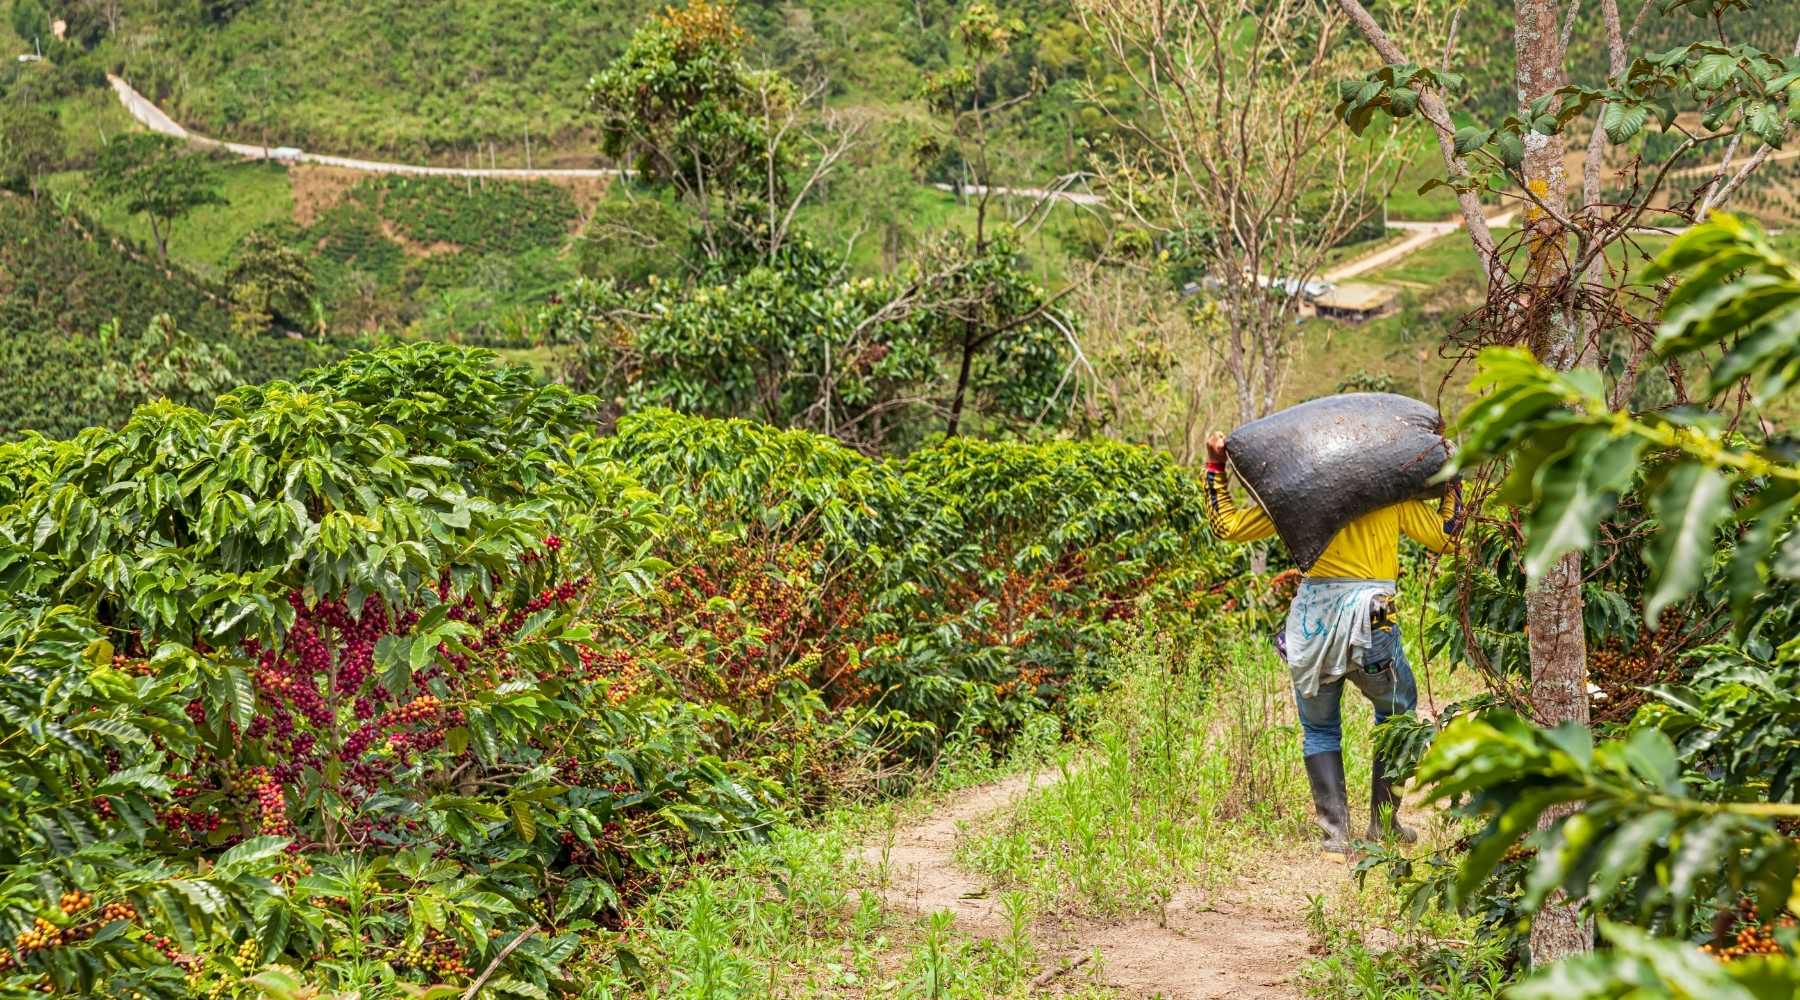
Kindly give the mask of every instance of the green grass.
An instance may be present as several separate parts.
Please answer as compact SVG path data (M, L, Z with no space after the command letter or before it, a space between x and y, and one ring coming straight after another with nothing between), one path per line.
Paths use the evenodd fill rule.
M1474 919L1430 908L1415 918L1407 913L1403 892L1379 875L1371 875L1362 890L1337 909L1327 906L1324 897L1316 897L1308 921L1320 954L1302 969L1297 983L1304 996L1317 1000L1494 1000L1511 981L1501 944L1480 934Z
M1404 151L1404 159L1388 199L1388 210L1391 219L1415 221L1433 221L1452 217L1460 211L1455 192L1446 187L1436 186L1421 194L1419 189L1431 181L1445 179L1446 172L1434 131L1415 118L1390 136ZM1398 128L1390 122L1379 121L1369 127L1370 142L1389 137L1387 130ZM1458 112L1452 116L1458 127L1473 123L1471 116Z
M902 264L918 251L921 242L940 232L955 231L970 235L975 232L978 210L973 200L961 201L953 193L910 183L890 194L894 203L885 210L903 234L898 257ZM883 273L889 264L884 253L882 229L866 205L836 202L808 205L797 214L802 226L815 233L832 234L864 230L851 248L848 264L852 272L863 276ZM1067 275L1070 253L1061 236L1087 210L1060 201L1049 208L1050 216L1039 226L1025 228L1018 242L1031 265L1038 281L1055 287ZM987 231L991 236L1008 230L1013 214L1027 207L1024 200L997 197L990 199L987 210Z
M1460 209L1454 192L1448 188L1436 187L1422 194L1419 189L1428 182L1445 177L1445 168L1434 140L1418 146L1401 171L1388 198L1388 211L1391 219L1418 221L1434 221L1453 215Z
M634 926L620 932L598 932L591 948L595 961L586 972L585 1000L648 996L675 998L778 996L796 998L1025 998L1044 961L1033 931L1035 912L1022 892L1002 898L1007 927L995 938L977 938L956 927L948 912L922 915L892 906L881 894L884 871L861 860L861 847L928 813L944 789L994 778L1027 758L996 763L981 742L967 739L949 748L934 782L913 797L834 810L813 822L780 825L766 840L696 864L682 879L633 907ZM1073 975L1063 980L1068 996L1098 1000L1115 994ZM1057 742L1052 719L1043 739L1025 742L1028 757ZM621 967L642 969L646 981L634 984Z
M293 198L286 168L278 164L229 161L220 163L221 194L226 204L200 208L174 225L169 240L169 254L205 276L219 278L234 246L246 232L262 224L292 220ZM95 214L108 228L154 249L149 224L142 215L128 214L116 203L90 197L84 173L68 172L51 177L50 189L59 193L74 193L83 208Z
M54 104L63 128L67 154L71 163L80 164L90 162L110 138L139 127L123 107L110 87L87 90L62 98Z
M1394 264L1366 275L1365 279L1373 282L1406 283L1437 287L1453 279L1481 280L1481 270L1479 261L1467 232L1457 230L1430 242L1413 254ZM1493 232L1497 240L1504 240L1512 231L1498 229Z
M1061 765L1065 779L1026 796L1003 818L967 841L958 859L1004 886L1020 889L1040 909L1108 916L1159 909L1185 884L1205 884L1230 876L1245 858L1266 854L1270 844L1295 844L1309 836L1309 804L1287 673L1260 630L1213 645L1152 636L1123 654L1121 680L1104 698L1089 750L1068 756ZM1366 787L1368 708L1353 696L1345 699L1351 783Z

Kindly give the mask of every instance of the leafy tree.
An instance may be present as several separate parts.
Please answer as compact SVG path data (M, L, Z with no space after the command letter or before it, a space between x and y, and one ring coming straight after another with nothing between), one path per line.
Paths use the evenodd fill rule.
M746 57L746 36L727 5L696 0L685 7L670 7L637 32L624 53L590 82L590 103L599 114L604 151L631 164L638 177L671 187L694 221L694 241L699 254L710 266L739 259L772 263L787 243L799 207L839 162L862 127L858 123L823 115L809 121L808 104L823 91L822 83L805 92L779 73L751 68ZM796 147L803 142L811 148L805 156Z
M1339 114L1358 133L1382 119L1422 119L1435 135L1446 169L1488 284L1487 304L1474 322L1478 344L1519 344L1557 372L1601 366L1612 381L1603 398L1614 410L1628 406L1647 367L1656 374L1649 334L1667 290L1631 274L1633 229L1648 217L1697 222L1718 207L1786 138L1800 94L1787 59L1726 37L1724 14L1763 7L1752 0L1702 0L1665 5L1666 12L1693 16L1683 34L1693 42L1631 58L1641 15L1627 28L1616 0L1600 2L1609 56L1603 81L1573 81L1569 25L1574 4L1560 0L1517 0L1513 26L1517 106L1501 119L1456 127L1447 104L1465 89L1462 76L1412 60L1359 0L1338 0L1339 7L1387 65L1341 84ZM1545 723L1588 722L1587 638L1583 631L1582 556L1563 547L1548 565L1534 558L1525 594L1534 714ZM1546 910L1533 926L1533 959L1544 962L1588 948L1591 932L1570 901ZM1525 237L1501 251L1482 212L1481 193L1501 193L1521 212ZM1717 171L1689 198L1671 197L1666 190L1676 163L1699 154L1719 156ZM1609 148L1635 153L1627 191L1602 194ZM1589 129L1581 184L1572 199L1565 157L1568 138L1582 124ZM1664 136L1657 144L1638 138L1654 120ZM1691 485L1709 491L1718 484L1704 475ZM1757 148L1739 164L1735 155L1746 142Z
M205 157L188 152L180 142L167 136L134 132L115 137L102 149L94 170L94 188L101 196L121 202L127 211L146 215L160 258L167 259L167 239L174 223L202 206L225 204L217 171Z
M946 433L953 437L966 428L965 416L977 414L1002 427L1016 429L1034 424L1060 422L1072 402L1076 319L1057 305L1063 294L1052 294L1032 280L1009 239L966 240L950 235L925 248L923 256L939 269L929 273L923 287L929 294L923 306L932 319L933 344L951 375L946 408Z
M892 278L846 279L842 265L807 243L793 243L778 263L693 287L656 282L629 294L605 284L582 282L567 289L537 320L547 338L581 345L567 372L574 384L603 395L619 411L660 405L696 414L749 417L778 426L805 428L828 434L871 454L913 446L942 418L955 430L966 416L994 429L1017 430L1061 421L1076 395L1071 371L1074 318L1029 277L1009 243L994 240L979 257L968 242L949 236L929 247L918 262Z
M608 197L596 208L575 247L579 268L585 278L614 282L625 288L642 288L654 276L662 280L688 273L691 220L681 204L656 192L634 192L627 183L609 186Z
M154 317L123 359L109 362L96 381L95 390L109 397L140 403L167 398L186 405L204 405L239 382L231 369L238 362L230 348L220 343L207 343L178 328L173 318L165 314ZM120 335L116 324L109 324L99 332L99 349L106 354L116 350L111 342Z
M1199 486L1167 457L1119 443L942 441L900 462L871 459L816 434L646 410L603 439L587 433L595 402L480 352L424 342L351 357L293 380L237 388L206 414L165 401L142 406L124 427L0 444L0 844L0 932L17 945L0 964L0 992L156 996L331 993L461 995L484 966L514 995L552 995L597 966L583 946L594 923L615 919L656 872L767 828L777 817L775 771L799 785L842 760L889 759L902 739L925 751L958 727L1005 733L1097 672L1143 606L1196 600L1219 555L1203 531Z
M923 137L914 154L923 163L948 159L962 165L965 176L952 178L959 192L968 181L976 210L973 238L941 237L921 252L925 283L936 290L936 342L952 373L945 418L946 432L953 437L964 429L965 411L976 397L986 397L988 412L1003 412L1017 422L1035 402L1039 407L1038 419L1050 412L1070 373L1060 362L1074 346L1066 315L1054 306L1063 293L1049 295L1020 274L1012 239L1017 232L1041 223L1051 201L1042 197L1004 227L988 217L998 195L993 152L994 129L1035 95L1035 85L1012 97L995 100L990 90L990 75L1024 25L1002 17L987 3L973 3L963 11L954 28L964 60L924 80L923 97L940 119L934 135Z
M63 160L65 144L60 120L53 111L20 101L0 106L0 186L26 190L35 198L40 192L40 180Z
M996 197L997 171L992 148L997 127L1016 115L1035 92L1035 88L995 102L991 89L991 78L999 61L1007 54L1024 25L1017 19L1003 18L990 4L970 3L955 24L954 34L962 49L962 61L925 79L921 89L926 105L942 118L933 136L922 138L914 152L929 177L941 176L960 192L969 186L976 209L975 238L978 247L984 244L989 234L988 215Z
M28 45L49 46L54 40L51 34L50 18L39 0L17 0L11 7L11 22L14 33Z
M1503 714L1461 720L1444 730L1421 763L1419 775L1435 797L1472 796L1471 809L1488 820L1462 865L1456 890L1465 901L1482 887L1500 856L1542 824L1522 905L1541 912L1556 891L1615 922L1604 933L1623 949L1546 967L1524 995L1623 996L1629 984L1671 974L1674 952L1621 922L1681 935L1709 922L1728 929L1741 897L1752 897L1753 912L1768 920L1790 908L1800 856L1790 832L1775 825L1800 817L1791 733L1800 647L1793 639L1800 578L1800 472L1790 448L1748 440L1711 415L1692 409L1633 415L1616 411L1597 370L1559 371L1516 348L1493 348L1482 355L1478 387L1491 390L1461 418L1465 439L1456 461L1466 466L1507 454L1514 463L1502 494L1528 511L1524 556L1533 573L1590 544L1642 464L1649 464L1646 614L1652 623L1714 573L1724 580L1722 598L1736 623L1734 639L1695 651L1701 665L1687 686L1661 690L1637 714L1625 739L1600 743L1572 723L1547 732ZM1715 351L1705 390L1722 393L1744 379L1765 403L1793 390L1800 359L1789 331L1800 312L1800 267L1734 217L1722 214L1677 238L1649 269L1652 276L1679 276L1654 348L1661 362L1673 364ZM1800 971L1783 957L1750 980L1708 974L1714 995L1695 978L1665 995L1792 996Z
M317 294L317 287L307 258L280 241L270 232L258 229L245 234L234 249L225 280L232 294L234 326L241 332L254 333L266 330L271 321L278 318L290 327L303 328L311 317Z
M1784 534L1800 493L1800 471L1788 452L1772 443L1756 446L1704 411L1674 410L1634 415L1614 412L1599 371L1558 372L1517 351L1495 348L1483 354L1478 386L1495 389L1462 418L1468 436L1456 461L1465 466L1504 454L1515 460L1505 489L1534 512L1526 527L1526 569L1533 574L1591 543L1597 523L1610 515L1626 477L1653 455L1658 461L1650 503L1658 517L1647 554L1651 568L1646 612L1652 624L1666 607L1693 592L1716 549L1714 535L1726 523L1744 526L1733 547L1730 587L1731 610L1743 630L1767 607L1765 580L1800 575L1800 541ZM1670 297L1658 341L1659 355L1671 361L1710 349L1723 351L1706 376L1705 391L1718 395L1747 378L1756 397L1769 402L1790 391L1800 377L1800 355L1787 331L1800 313L1800 268L1751 226L1723 213L1679 237L1654 263L1649 275L1685 277ZM1740 508L1735 498L1747 491L1750 497Z

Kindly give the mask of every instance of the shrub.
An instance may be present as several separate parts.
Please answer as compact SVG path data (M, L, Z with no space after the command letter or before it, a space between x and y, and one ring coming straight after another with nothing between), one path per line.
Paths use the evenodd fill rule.
M819 656L809 664L812 680L841 704L884 704L950 733L971 711L999 737L1028 712L1065 699L1071 683L1095 670L1099 650L1142 608L1189 604L1225 563L1203 528L1198 485L1166 458L1133 446L1110 443L980 443L957 438L924 448L905 460L875 461L814 434L648 411L625 417L608 448L649 486L671 489L682 499L671 515L680 552L695 552L697 540L717 538L805 565L778 573L784 586L805 579L826 612L802 623Z
M760 836L786 808L874 780L882 762L976 727L1003 738L1029 711L1064 700L1113 630L1142 609L1187 600L1214 557L1198 531L1198 490L1168 460L1126 445L941 443L902 461L875 461L815 434L650 411L629 416L610 439L590 433L598 403L475 350L419 344L354 355L298 378L230 391L209 414L164 401L141 407L122 428L0 444L0 764L8 764L0 832L0 928L18 947L0 960L0 989L169 997L310 984L377 997L469 977L493 960L518 995L575 989L587 957L580 934L624 922L645 888L727 841Z
M18 956L10 984L183 993L167 973L165 953L208 975L274 960L305 961L339 933L332 909L364 926L355 947L426 978L461 973L502 946L486 929L532 915L548 932L516 950L511 972L542 985L572 950L569 925L618 902L613 884L691 839L758 825L768 798L757 780L709 752L727 715L662 696L650 681L647 653L597 625L623 615L658 567L640 555L661 524L654 499L574 429L587 421L589 402L482 356L428 346L355 357L303 380L242 389L223 398L212 416L163 402L142 408L120 431L93 429L66 443L33 438L1 448L0 555L15 676L32 689L74 671L81 682L6 718L7 748L47 741L69 748L22 772L50 801L5 831L18 840L4 930L22 934L39 918L56 925L58 947ZM43 886L62 886L135 911L98 929L52 916ZM336 983L366 984L370 968L358 961L320 973ZM285 895L252 875L275 877L306 891ZM393 855L387 866L340 853Z
M159 315L177 316L179 328L203 343L227 349L234 359L231 370L240 380L256 382L290 375L343 353L345 340L301 341L278 335L243 337L231 336L229 306L222 290L180 268L155 264L135 248L78 213L61 211L47 199L34 201L0 192L0 271L7 273L8 293L0 298L0 358L9 374L0 384L0 438L31 431L67 436L94 424L122 424L142 397L104 389L108 366L131 365L138 334L150 328ZM113 323L128 336L103 339L97 334Z

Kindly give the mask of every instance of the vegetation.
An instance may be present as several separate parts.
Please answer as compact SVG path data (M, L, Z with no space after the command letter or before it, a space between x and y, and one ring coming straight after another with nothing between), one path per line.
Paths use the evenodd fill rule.
M154 44L118 47L128 77L207 133L259 143L274 123L299 146L324 152L426 157L458 163L482 149L524 164L527 134L539 165L562 153L589 154L594 131L582 100L591 77L626 51L638 26L656 18L668 4L639 0L578 0L547 11L517 0L494 4L440 0L424 5L385 1L356 8L329 8L302 19L265 0L229 4L119 0L121 25L156 35ZM796 79L827 81L833 95L848 103L882 108L911 96L926 73L942 67L954 48L947 34L961 8L943 0L867 3L818 0L786 8L745 5L737 13L757 64L777 67ZM1060 10L1032 8L1027 42L1006 58L989 85L1007 94L1021 89L1033 73L1069 88L1088 61L1072 17ZM1067 155L1060 129L1083 123L1070 94L1058 100L1055 114L1032 124L1032 145ZM246 51L260 55L253 68L237 60Z
M167 390L145 391L146 380L176 378L184 401L200 404L243 380L291 375L342 352L336 341L298 341L279 334L244 337L232 336L230 309L223 290L180 269L160 267L140 249L109 233L87 216L42 200L0 193L0 271L6 275L7 293L0 303L0 341L13 375L0 388L0 432L9 437L30 430L67 436L96 422L119 423L139 404ZM182 359L167 364L155 342L168 343L160 317L166 317L187 337L218 350L209 357L232 376L189 384L181 377Z
M158 255L166 261L168 233L175 223L196 209L221 202L216 175L203 158L189 153L175 139L135 132L115 139L104 148L93 177L98 195L120 202L127 212L146 216Z
M37 197L44 175L61 161L64 151L64 139L58 119L40 109L21 105L9 105L0 114L0 185Z
M1114 996L1290 984L1311 997L1793 997L1798 995L1800 478L1788 420L1800 410L1800 269L1791 247L1732 208L1783 223L1800 74L1780 5L1724 0L1657 5L1262 2L631 4L279 4L266 0L13 0L0 33L36 56L0 64L0 340L13 373L0 401L0 995L320 999ZM1302 398L1361 390L1433 397L1452 422L1469 515L1445 558L1403 550L1398 605L1423 713L1347 721L1350 786L1360 789L1375 753L1409 782L1418 843L1359 844L1347 870L1310 850L1288 671L1268 642L1300 575L1279 550L1225 550L1208 536L1196 464L1209 431ZM442 163L620 165L619 177L409 176L214 159L124 123L103 76L120 69L184 121L225 136ZM1398 311L1353 328L1313 313L1307 278L1356 272L1403 290ZM1412 214L1462 226L1419 250L1388 220ZM1337 269L1379 247L1379 267Z
M947 444L891 466L804 434L644 412L606 440L585 433L594 402L457 349L423 346L354 357L301 379L231 392L210 416L166 402L140 409L122 429L5 446L10 655L16 676L63 678L57 702L18 702L8 752L29 760L53 740L70 751L14 791L11 933L53 923L13 956L9 984L164 993L251 980L272 963L309 967L308 980L373 992L467 976L504 951L503 972L537 987L580 980L577 933L623 915L666 865L773 823L788 794L829 792L849 763L908 751L969 727L996 739L1100 676L1109 638L1142 608L1175 600L1218 563L1195 547L1198 491L1159 460L1125 446ZM368 937L336 961L307 963L342 918ZM39 884L98 901L50 911ZM178 493L156 485L180 474L190 485ZM50 517L80 530L36 531Z

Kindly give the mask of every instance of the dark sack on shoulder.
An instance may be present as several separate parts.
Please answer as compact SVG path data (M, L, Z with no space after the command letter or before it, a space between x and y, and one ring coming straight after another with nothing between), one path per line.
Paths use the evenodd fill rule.
M1226 451L1240 478L1271 518L1279 535L1302 570L1309 570L1339 530L1360 516L1404 500L1441 495L1442 488L1429 482L1450 456L1439 413L1425 402L1389 393L1347 393L1309 401L1246 424L1227 437Z

